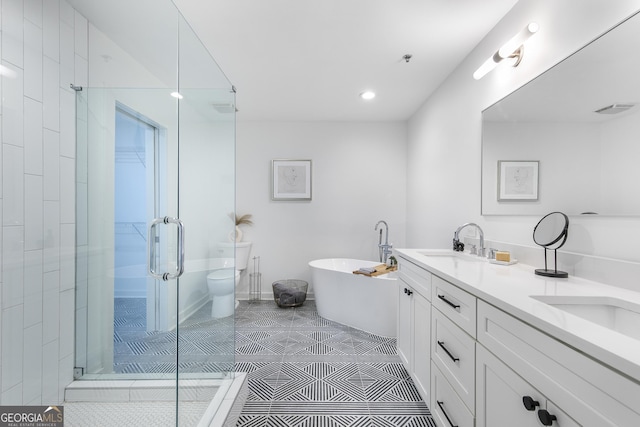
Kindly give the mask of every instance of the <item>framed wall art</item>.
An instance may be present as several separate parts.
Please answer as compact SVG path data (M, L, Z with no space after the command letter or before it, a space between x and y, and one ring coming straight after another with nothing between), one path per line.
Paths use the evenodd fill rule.
M312 185L311 175L312 171L311 166L312 164L311 160L300 160L274 159L272 162L272 174L271 199L275 201L310 201L312 196Z
M539 161L498 161L498 201L527 201L538 200L538 189L539 177L538 173L539 167Z

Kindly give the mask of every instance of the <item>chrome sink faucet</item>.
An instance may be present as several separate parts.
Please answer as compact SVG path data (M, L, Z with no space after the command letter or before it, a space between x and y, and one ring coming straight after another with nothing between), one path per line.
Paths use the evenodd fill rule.
M479 247L477 250L477 255L481 257L485 256L484 238L484 234L480 226L474 223L465 223L456 229L454 233L453 244L453 250L455 251L462 252L464 249L464 244L460 242L459 238L459 234L462 229L468 226L474 227L478 230L479 234Z
M386 221L380 220L375 226L374 231L377 231L380 224L383 224L386 231L385 234L385 244L382 243L382 227L380 228L379 239L379 245L378 243L380 262L386 263L389 255L393 252L391 251L392 245L389 244L388 238L388 234L389 230L388 225Z

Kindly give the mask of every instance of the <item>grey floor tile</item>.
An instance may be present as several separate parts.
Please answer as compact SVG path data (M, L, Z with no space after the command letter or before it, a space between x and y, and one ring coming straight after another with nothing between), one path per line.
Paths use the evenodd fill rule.
M116 300L114 318L114 371L122 373L174 373L177 360L180 372L217 372L229 370L247 372L248 398L238 421L238 426L371 427L436 427L427 408L397 355L395 339L373 335L320 317L312 300L306 301L302 307L280 308L272 301L241 302L234 316L223 319L210 319L210 306L206 305L180 326L179 355L175 355L177 332L157 333L146 332L143 300Z
M426 405L422 400L397 354L395 339L378 336L329 321L318 316L313 301L306 301L302 308L289 309L294 313L287 325L282 325L279 336L288 336L283 348L269 347L275 353L268 356L275 361L260 360L267 341L277 334L278 326L271 324L268 328L257 320L273 321L275 315L263 316L275 312L265 308L264 303L241 304L243 323L238 326L236 349L236 370L249 372L249 398L237 426L318 426L323 427L344 426L420 426L431 427L435 426ZM275 362L276 351L280 351L281 360Z

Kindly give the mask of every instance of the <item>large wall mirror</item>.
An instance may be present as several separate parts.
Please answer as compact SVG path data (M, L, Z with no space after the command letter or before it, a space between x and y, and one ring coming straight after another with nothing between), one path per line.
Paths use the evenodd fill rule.
M532 81L482 112L482 215L540 215L553 211L561 211L573 215L640 216L640 12L625 21Z

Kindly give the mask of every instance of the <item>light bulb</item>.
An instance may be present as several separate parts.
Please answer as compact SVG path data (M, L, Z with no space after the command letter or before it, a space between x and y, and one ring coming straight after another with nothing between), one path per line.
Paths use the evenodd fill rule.
M360 97L365 100L372 100L377 95L372 91L365 91L360 94Z

